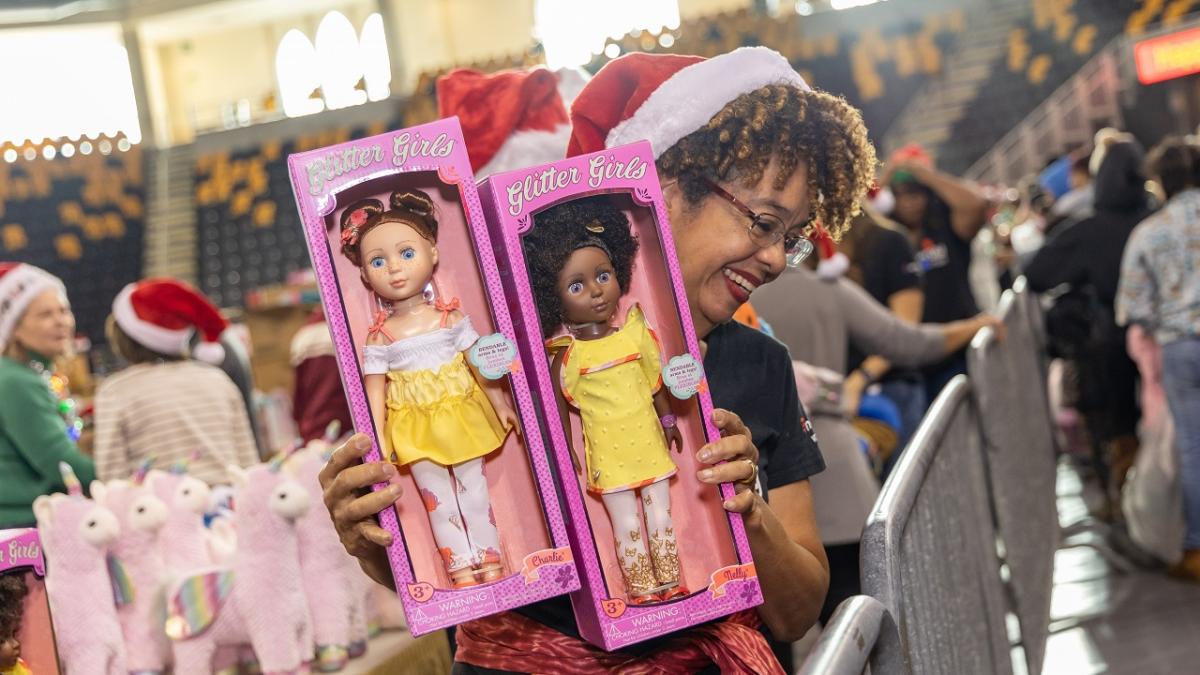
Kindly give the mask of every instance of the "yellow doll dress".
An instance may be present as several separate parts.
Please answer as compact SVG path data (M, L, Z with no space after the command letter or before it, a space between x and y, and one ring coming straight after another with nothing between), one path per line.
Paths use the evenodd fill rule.
M551 351L566 350L562 364L560 386L566 400L580 411L585 443L588 491L601 494L637 488L667 479L676 472L652 397L662 385L659 340L637 304L628 311L624 326L605 337L592 340L579 340L566 336L552 340L548 345Z
M385 453L389 450L394 454L393 461L401 465L420 460L430 460L444 466L452 466L489 454L503 444L509 430L502 424L490 402L468 366L464 352L480 338L467 316L458 323L423 334L396 340L378 323L376 329L393 341L387 345L367 345L364 349L364 375L383 374L387 379L386 396L387 414L383 425Z

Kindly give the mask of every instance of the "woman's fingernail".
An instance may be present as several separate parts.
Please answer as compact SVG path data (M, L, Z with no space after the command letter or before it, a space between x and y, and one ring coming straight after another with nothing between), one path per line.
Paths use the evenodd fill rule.
M723 502L724 509L729 510L734 510L735 505L733 500L727 500Z
M700 451L697 456L699 460L703 462L707 462L710 458L712 454L709 449L705 448Z
M397 471L394 465L390 463L384 463L382 470L385 478L390 478L396 475Z
M700 479L706 481L713 477L713 471L709 469L704 470L700 471L698 475Z
M359 450L365 450L369 449L371 444L369 438L364 435L360 435L354 438L354 447Z
M390 496L394 498L398 498L401 494L401 486L394 484L390 484L386 489Z

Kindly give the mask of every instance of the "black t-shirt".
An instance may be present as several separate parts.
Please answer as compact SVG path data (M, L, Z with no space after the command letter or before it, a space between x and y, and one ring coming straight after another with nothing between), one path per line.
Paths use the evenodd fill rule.
M955 233L945 217L928 222L921 232L917 243L916 260L924 276L925 299L922 321L928 323L944 323L973 317L979 312L972 293L969 278L969 266L971 259L970 242L962 239Z
M759 451L760 478L765 491L803 480L824 470L825 466L809 421L799 400L790 358L785 345L762 333L733 321L717 327L708 336L704 365L714 405L738 414L750 430L754 442ZM514 610L545 625L575 637L579 634L569 598L564 595ZM664 636L625 647L621 651L634 655L647 654L661 647L671 636ZM456 663L453 672L458 675L490 675L507 672ZM701 673L717 672L715 667Z
M922 275L910 243L903 233L889 228L873 226L860 244L861 248L860 266L862 279L862 287L880 304L887 306L890 297L897 292L922 287ZM851 342L847 354L847 373L851 372L858 368L868 355L862 352ZM914 369L893 368L884 376L884 380L913 377L918 372Z

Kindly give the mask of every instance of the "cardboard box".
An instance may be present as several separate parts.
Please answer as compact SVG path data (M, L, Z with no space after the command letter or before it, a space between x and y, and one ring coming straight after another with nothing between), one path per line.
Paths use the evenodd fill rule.
M448 566L457 562L452 550L445 565L426 508L437 514L445 501L418 488L410 463L399 462L403 494L396 506L381 513L381 524L396 536L388 556L413 635L418 635L578 589L579 583L524 367L515 349L515 335L457 117L289 156L290 174L356 427L376 440L368 460L383 460L375 422L386 428L425 423L425 413L403 401L377 421L372 418L365 381L378 373L364 373L364 348L376 324L380 293L398 293L409 285L403 254L400 240L388 239L384 250L358 252L378 257L387 266L366 270L371 261L361 259L362 269L342 252L346 240L357 246L360 226L364 245L379 222L367 212L397 210L392 197L414 189L433 202L436 219L436 270L425 292L432 302L396 320L429 312L432 305L448 308L439 327L423 327L386 347L389 370L396 372L392 358L409 358L426 338L438 344L458 329L458 317L465 314L481 338L460 354L473 367L482 389L494 394L493 381L519 418L520 434L508 433L499 449L485 455L486 484L506 578L464 590L452 588ZM414 369L429 372L448 390L466 381L452 377L460 366L441 361ZM463 510L458 530L487 532L477 511L467 514L465 497L451 496ZM389 400L396 402L396 387L430 388L422 375L411 376L416 384L399 384L411 375L388 373ZM422 256L433 259L427 236L404 227ZM403 452L461 452L463 448L424 443ZM394 275L380 286L369 287L365 280L373 273ZM378 199L378 209L361 206L363 199ZM406 432L387 436L403 440L420 434ZM454 465L456 481L462 466L444 458L441 463ZM479 566L491 565L490 553Z
M45 564L37 529L0 530L0 577L21 576L26 592L23 602L21 624L16 637L20 643L20 656L30 671L39 675L43 673L56 674L60 672L48 600L44 582ZM8 666L0 659L0 669ZM0 635L0 640L6 639L7 635ZM0 596L0 603L7 599Z
M720 435L711 421L712 405L703 376L702 357L692 323L668 220L649 144L642 142L540 166L491 176L480 185L493 240L500 243L500 267L520 341L521 355L542 406L568 510L572 547L585 586L570 596L582 636L590 642L610 650L721 617L760 604L762 598L742 520L724 510L721 502L735 495L732 485L710 486L696 479L698 448ZM565 374L555 379L544 339L562 331L560 326L542 326L523 243L549 208L593 195L602 195L622 211L639 243L630 283L610 321L617 325L625 321L632 303L638 303L658 338L663 381L672 394L671 408L683 437L682 453L668 452L678 471L667 479L681 580L691 594L679 599L633 604L622 573L606 503L590 475L598 469L587 465L588 479L576 473L567 445L567 436L556 407L556 387L570 387ZM592 366L576 363L582 379L607 368L638 368L644 356L632 354ZM585 446L578 409L570 411L573 446L582 453ZM578 227L604 232L604 226L580 222ZM646 487L638 486L644 519ZM562 373L569 371L571 355L566 356ZM654 538L647 520L645 539Z

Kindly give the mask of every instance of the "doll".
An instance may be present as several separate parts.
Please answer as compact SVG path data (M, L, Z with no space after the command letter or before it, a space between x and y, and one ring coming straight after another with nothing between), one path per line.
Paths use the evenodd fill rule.
M342 253L360 269L362 281L381 305L363 350L365 387L377 435L385 456L399 466L408 465L424 502L435 541L453 588L459 589L501 579L504 575L499 537L491 510L483 458L503 445L509 431L517 427L516 416L498 384L481 376L464 353L480 338L469 318L457 309L458 301L432 302L426 293L440 259L437 244L438 224L430 196L418 190L392 192L387 209L378 199L364 199L347 206L340 218Z
M624 215L601 195L560 204L534 216L534 227L522 242L544 336L556 335L564 325L568 334L547 343L552 356L552 379L557 383L558 405L576 472L585 470L588 491L599 495L609 516L629 601L633 604L667 600L689 593L681 582L674 528L670 512L669 479L677 471L668 446L680 453L683 442L662 383L659 341L637 304L631 306L620 329L611 325L621 298L628 290L638 244ZM586 464L581 466L573 446L569 406L578 409L585 443ZM638 512L639 495L644 517Z
M28 590L21 572L0 573L0 675L26 675L30 673L26 663L20 657L20 644L18 637L22 620L24 603Z

